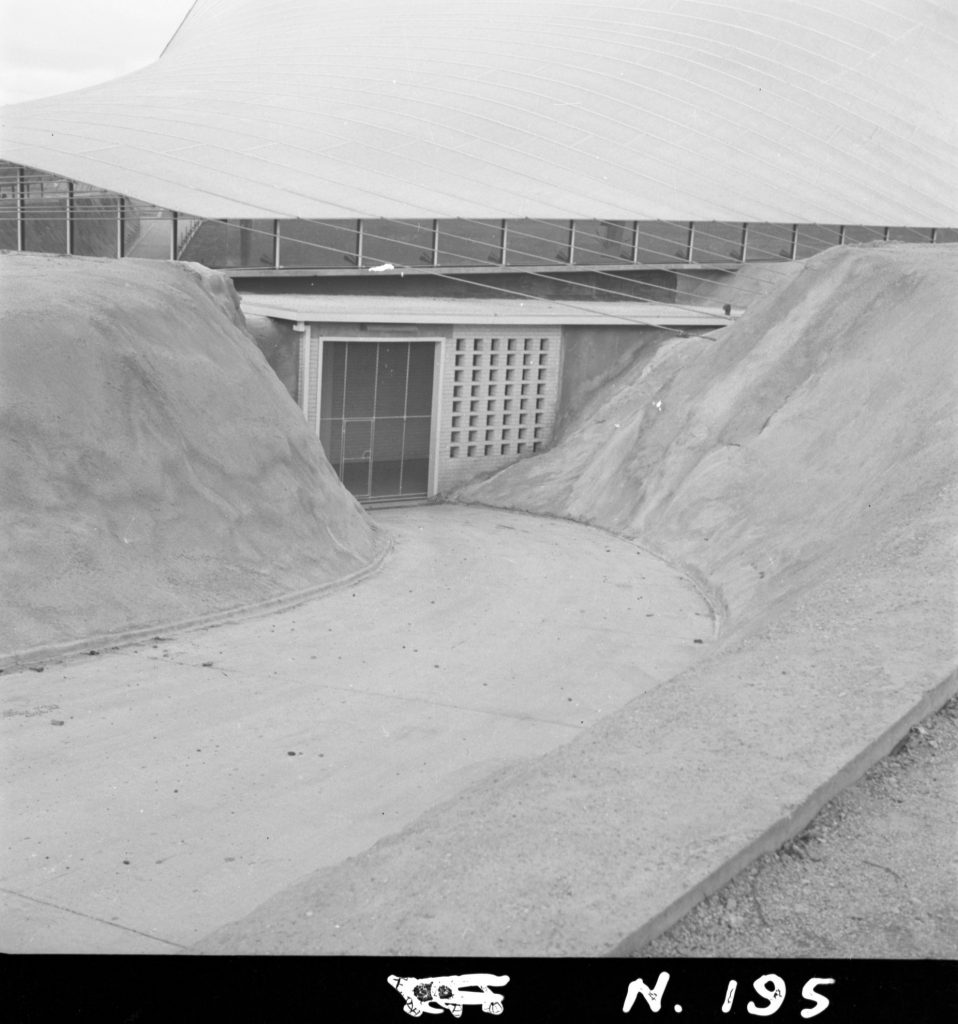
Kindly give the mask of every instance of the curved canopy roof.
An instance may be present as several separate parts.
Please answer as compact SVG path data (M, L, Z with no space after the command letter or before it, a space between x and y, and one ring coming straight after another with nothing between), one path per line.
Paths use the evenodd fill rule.
M493 0L198 0L157 63L101 86L3 109L0 156L200 217L509 217L706 220L958 226L958 6L947 0Z

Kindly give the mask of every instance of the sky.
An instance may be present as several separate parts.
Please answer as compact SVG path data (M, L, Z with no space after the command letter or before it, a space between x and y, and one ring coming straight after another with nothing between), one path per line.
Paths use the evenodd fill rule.
M192 0L23 0L0 0L0 104L14 103L78 89L114 78L140 68L156 60L192 5Z

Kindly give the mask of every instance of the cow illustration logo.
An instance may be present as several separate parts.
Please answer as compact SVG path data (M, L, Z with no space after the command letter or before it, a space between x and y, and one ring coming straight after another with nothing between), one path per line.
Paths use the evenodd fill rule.
M439 1014L448 1009L454 1018L461 1018L464 1005L478 1005L484 1013L499 1015L503 1013L503 996L491 990L491 986L500 987L509 982L509 977L482 973L421 979L409 977L402 978L392 975L387 978L388 983L405 999L404 1011L411 1016L419 1017L424 1013Z

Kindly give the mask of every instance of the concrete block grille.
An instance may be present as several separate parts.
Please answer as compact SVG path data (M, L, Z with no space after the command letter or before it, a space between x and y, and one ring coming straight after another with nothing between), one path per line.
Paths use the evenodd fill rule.
M308 378L311 383L319 381L320 373L320 346L313 343L310 347L310 357ZM313 387L312 394L312 399L309 414L309 421L314 430L318 430L318 418L319 412L316 398L318 391Z
M440 453L453 464L468 459L470 466L450 465L442 476L457 483L520 457L537 453L550 442L554 425L558 383L560 332L555 328L470 328L455 328L451 341L451 378L444 390Z
M318 388L321 360L321 344L311 340L308 330L300 336L299 355L299 403L307 421L314 432L318 434Z

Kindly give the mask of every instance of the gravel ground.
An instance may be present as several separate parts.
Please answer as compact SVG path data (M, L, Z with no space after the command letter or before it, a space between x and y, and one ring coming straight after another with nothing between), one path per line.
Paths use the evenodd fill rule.
M800 835L773 854L762 856L736 879L699 905L668 932L649 943L635 955L643 957L773 957L958 958L958 696L908 734L894 752L826 806Z

